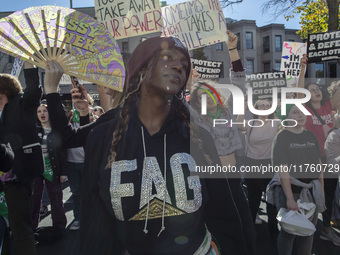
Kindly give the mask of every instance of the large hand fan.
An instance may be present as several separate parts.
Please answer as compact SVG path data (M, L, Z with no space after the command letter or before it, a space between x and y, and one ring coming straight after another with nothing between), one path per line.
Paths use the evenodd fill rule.
M122 57L118 45L113 37L105 28L105 27L89 16L69 8L54 6L42 6L38 7L31 7L21 11L18 11L4 18L0 19L0 50L5 53L44 68L48 60L55 60L62 66L65 73L85 80L117 90L122 92L125 76L125 71Z

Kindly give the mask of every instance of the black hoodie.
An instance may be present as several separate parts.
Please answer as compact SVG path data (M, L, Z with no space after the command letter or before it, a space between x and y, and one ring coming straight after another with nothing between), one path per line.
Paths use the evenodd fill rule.
M200 247L206 234L206 225L210 232L217 240L223 254L245 254L241 222L226 179L201 179L194 173L196 165L202 166L207 164L204 155L208 155L214 165L220 163L216 149L209 133L199 127L197 135L202 138L203 146L193 146L190 152L190 132L172 109L159 132L151 136L138 118L137 112L132 111L127 132L118 145L116 161L112 165L110 170L105 168L111 145L113 132L117 124L117 118L96 127L89 135L86 146L85 167L83 175L82 192L82 203L81 254L101 254L106 255L120 254L125 249L131 254L181 254L185 255L192 254ZM166 193L164 188L166 170ZM158 236L162 226L166 227Z

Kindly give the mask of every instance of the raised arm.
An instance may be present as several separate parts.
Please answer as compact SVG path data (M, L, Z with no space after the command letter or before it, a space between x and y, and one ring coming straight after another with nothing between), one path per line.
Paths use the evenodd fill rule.
M228 37L227 44L230 57L232 63L233 62L239 60L240 58L237 48L238 37L234 34L228 30L227 31Z
M304 88L305 84L305 75L307 67L308 59L306 54L303 54L302 58L300 59L300 63L301 67L299 76L298 81L298 88ZM297 96L299 98L303 98L305 95L301 93L298 93Z
M49 115L52 127L54 129L61 134L64 146L68 148L72 148L76 147L85 146L86 141L87 137L90 132L95 126L100 124L111 119L112 111L107 112L110 114L105 114L95 122L89 124L78 128L73 128L69 123L63 108L59 93L58 92L58 85L63 73L62 69L58 63L52 60L47 66L45 70L45 88L46 96L48 107Z

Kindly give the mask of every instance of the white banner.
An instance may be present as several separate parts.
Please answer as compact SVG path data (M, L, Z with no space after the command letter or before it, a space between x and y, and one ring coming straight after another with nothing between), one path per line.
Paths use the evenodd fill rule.
M187 47L190 50L214 44L225 41L228 39L226 32L227 28L222 9L218 0L194 0L168 6L162 7L162 15L164 24L163 31L163 36L171 36L178 37Z
M116 40L124 38L152 33L159 31L161 31L163 25L162 21L160 4L159 0L95 0L95 10L97 19L109 30Z
M281 71L285 71L286 77L287 87L297 87L298 77L300 73L301 66L300 63L300 58L301 60L303 54L306 54L307 48L307 44L305 43L289 42L283 42L283 46L281 62Z
M13 64L12 70L11 71L11 75L18 77L19 77L20 73L21 73L22 67L24 63L25 62L19 59L20 58L15 58L15 60Z
M70 85L72 84L70 76L67 74L63 74L62 78L61 79L59 84L62 85ZM84 80L78 78L78 80L81 85L88 84L92 84L94 83Z

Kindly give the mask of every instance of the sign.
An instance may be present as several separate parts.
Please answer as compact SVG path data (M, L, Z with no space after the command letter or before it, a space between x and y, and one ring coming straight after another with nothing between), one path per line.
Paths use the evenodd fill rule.
M191 58L191 62L193 63L193 68L197 70L197 71L201 76L201 78L206 79L219 79L220 77L220 75L223 69L223 62L219 61L200 60Z
M141 35L161 31L163 24L161 15L160 2L153 0L121 0L117 1L111 0L95 0L95 10L97 19L109 30L116 40L129 37Z
M66 74L63 74L59 83L61 85L70 85L72 84L70 76ZM93 84L93 83L82 79L78 79L80 84L82 85L87 84Z
M301 70L300 59L302 58L303 54L306 54L307 48L307 44L305 43L289 42L283 42L283 46L281 62L281 66L280 70L285 72L286 76L287 87L297 87L298 78Z
M253 89L253 94L254 98L260 99L265 98L271 98L273 94L272 92L273 92L272 88L275 87L279 88L282 87L286 87L286 81L285 72L281 71L277 71L279 72L262 73L252 74L246 75L247 85L252 87Z
M309 34L308 37L308 49L307 53L308 57L308 63L311 63L324 61L329 60L340 59L340 31L335 31L333 32L329 32L313 34Z
M24 63L24 61L18 58L15 58L15 61L14 61L11 73L11 75L18 77L19 77L20 73L21 73L22 67Z
M218 43L220 42L227 41L227 33L226 35L227 28L222 9L218 0L193 0L168 6L162 7L162 15L164 24L163 31L163 36L173 36L179 38L182 42L189 50Z

